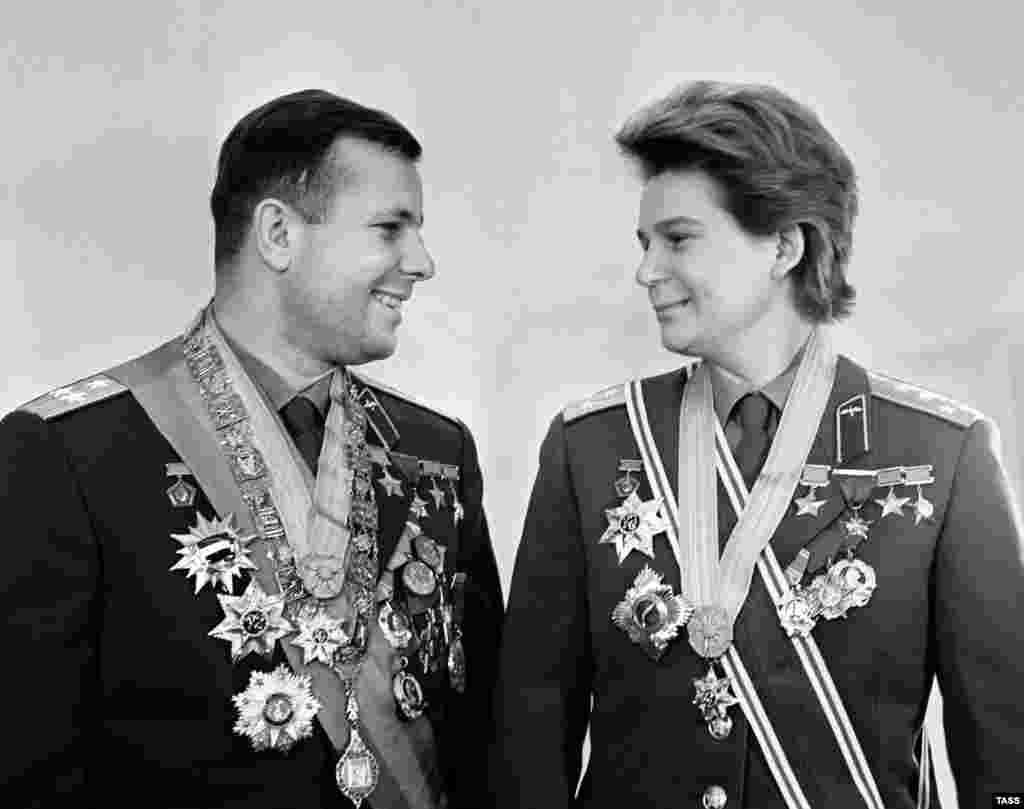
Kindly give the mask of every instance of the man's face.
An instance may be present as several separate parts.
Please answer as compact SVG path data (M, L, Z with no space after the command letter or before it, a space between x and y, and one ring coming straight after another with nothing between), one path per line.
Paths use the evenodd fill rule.
M636 273L637 282L646 287L660 327L663 346L675 352L716 359L741 349L756 326L770 308L783 302L788 291L783 282L773 280L770 273L777 257L777 237L755 237L745 232L729 212L720 205L717 183L701 170L659 173L646 183L641 199L637 234L645 255Z
M434 265L421 237L423 199L421 179L415 165L404 157L361 139L341 138L335 145L335 156L343 172L328 219L320 224L302 224L300 242L289 269L281 275L281 300L288 342L317 361L332 364L354 365L388 357L395 351L402 307L411 296L415 282L434 276Z

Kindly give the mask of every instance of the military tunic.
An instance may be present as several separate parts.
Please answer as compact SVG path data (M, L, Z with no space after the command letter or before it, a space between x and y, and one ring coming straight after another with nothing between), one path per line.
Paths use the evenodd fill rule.
M1024 742L1024 705L1018 695L1024 669L1024 640L1019 631L1024 584L1021 522L998 452L993 423L952 401L867 371L840 357L834 385L806 463L868 470L931 464L935 481L921 488L933 510L924 518L913 508L914 488L901 487L896 493L908 498L901 513L882 514L886 489L875 489L861 514L873 524L856 554L877 572L877 587L869 603L840 619L819 622L813 632L855 729L887 809L909 809L918 805L918 741L933 678L937 676L944 697L945 725L962 808L988 806L992 790L1020 788L1019 752ZM725 797L728 808L775 809L785 806L751 729L737 707L732 730L723 741L712 738L693 703L695 681L708 667L690 648L683 631L659 661L651 660L609 617L643 566L649 564L679 593L680 574L664 534L654 537L654 560L634 551L620 563L611 545L598 542L610 524L605 511L623 502L615 486L621 460L640 458L619 386L570 406L554 420L545 439L513 577L501 655L492 789L500 807L700 807ZM735 643L812 808L851 809L864 806L794 649L758 574L735 626ZM824 504L812 515L790 507L770 542L784 568L803 547L810 553L806 576L823 571L843 544L843 498L834 480L815 494ZM677 371L642 381L651 427L673 491L677 491L678 423L685 376ZM868 442L837 462L836 409L863 394ZM582 743L589 724L592 753L577 796ZM653 493L642 473L638 496L648 502Z
M0 761L0 779L17 806L104 806L122 800L149 807L350 807L335 785L334 768L339 756L321 726L287 753L252 750L248 740L232 731L237 715L230 698L245 689L253 671L269 671L285 661L279 642L271 659L253 653L233 665L224 642L208 635L224 616L212 586L194 594L193 581L169 569L177 558L174 534L186 533L199 517L218 517L210 498L131 392L109 375L100 375L44 396L0 421L0 506L8 521L9 539L0 577L0 598L7 621L4 693L8 695L8 750ZM429 504L418 521L424 531L456 556L455 569L466 574L463 628L469 683L464 695L447 688L428 695L440 764L451 807L478 807L482 803L485 748L502 607L499 579L481 501L482 485L474 440L463 424L376 383L363 380L399 431L397 449L407 457L458 467L457 497L465 511L456 516L451 492L439 503L428 494L429 478L415 480L395 465L389 472L401 489L383 487L381 466L373 468L379 515L380 558L387 561L408 518L414 495Z

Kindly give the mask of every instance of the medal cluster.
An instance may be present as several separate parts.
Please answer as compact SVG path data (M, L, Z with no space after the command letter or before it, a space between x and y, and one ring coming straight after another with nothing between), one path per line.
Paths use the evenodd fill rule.
M777 606L782 628L791 636L805 636L813 630L819 619L831 620L847 617L849 610L867 605L877 585L877 575L872 566L855 555L858 547L869 539L871 526L887 517L904 518L904 508L911 507L915 526L933 517L934 506L924 493L924 486L935 483L931 465L891 467L877 470L837 469L821 465L806 465L800 483L808 488L803 496L793 500L797 516L817 516L820 508L829 501L816 499L816 491L836 482L845 510L839 521L843 536L838 560L829 559L824 572L816 574L807 586L802 583L811 554L807 548L802 549L785 571L790 587ZM877 519L868 519L866 509L879 506ZM897 488L910 488L916 497L897 494ZM876 489L885 489L885 496L872 498Z

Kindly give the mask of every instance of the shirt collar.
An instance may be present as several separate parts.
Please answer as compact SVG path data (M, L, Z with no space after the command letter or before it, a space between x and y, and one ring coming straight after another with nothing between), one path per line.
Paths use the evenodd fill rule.
M785 406L803 353L801 348L785 370L758 390L741 377L717 365L710 365L713 395L715 412L721 424L725 425L736 403L746 394L756 392L764 394L781 413Z

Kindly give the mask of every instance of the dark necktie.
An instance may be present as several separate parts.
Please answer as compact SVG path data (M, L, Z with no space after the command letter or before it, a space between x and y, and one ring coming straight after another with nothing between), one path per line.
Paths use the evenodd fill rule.
M314 403L305 396L297 395L280 410L281 417L300 453L315 475L322 442L323 442L325 420Z
M742 397L734 408L737 422L741 428L741 437L736 447L735 454L736 461L748 489L752 489L755 481L766 458L771 444L771 437L769 429L774 407L768 398L760 393L751 393Z
M770 448L772 439L771 428L776 407L762 394L754 393L743 396L733 408L732 416L743 431L733 453L748 490L752 488ZM722 482L718 481L718 503L720 548L724 546L737 520L735 512L726 494Z

